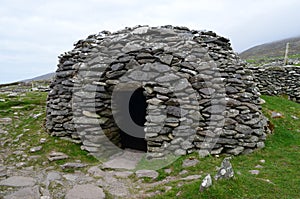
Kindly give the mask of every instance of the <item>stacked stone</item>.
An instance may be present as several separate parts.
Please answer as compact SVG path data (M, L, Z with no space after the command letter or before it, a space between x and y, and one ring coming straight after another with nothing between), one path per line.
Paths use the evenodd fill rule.
M147 104L147 113L145 126L145 136L149 157L162 157L170 153L181 155L201 150L213 154L227 153L237 155L241 153L248 153L259 147L263 147L268 132L267 121L261 112L259 94L250 73L244 70L245 66L232 50L228 39L221 37L210 31L197 31L182 27L165 26L159 27L138 26L113 33L106 31L90 36L85 40L78 41L73 50L61 56L55 79L52 83L47 103L47 128L50 134L57 136L67 136L81 141L85 150L97 157L114 154L120 148L120 124L126 120L118 111L118 93L125 91L133 91L138 88L143 88Z
M259 67L255 67L251 66L247 68L252 71L254 76L254 79L257 84L257 86L262 94L271 95L288 95L290 99L299 103L300 101L300 66L281 66Z

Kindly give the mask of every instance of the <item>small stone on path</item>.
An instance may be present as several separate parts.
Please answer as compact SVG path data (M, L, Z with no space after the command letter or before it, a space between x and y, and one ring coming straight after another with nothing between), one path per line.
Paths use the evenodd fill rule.
M78 163L74 163L70 162L71 163L66 163L60 166L63 170L66 169L75 169L82 168L87 166L87 164Z
M134 151L130 151L132 150L125 149L125 151L120 155L116 157L114 157L110 160L104 163L102 167L108 169L122 169L131 170L135 169L135 168L137 164L142 158L144 155L145 154L140 152Z
M38 146L30 148L30 152L32 153L40 151L42 148L42 146Z
M50 161L54 161L61 160L69 158L67 155L61 152L56 152L54 151L50 153L48 157L49 162Z
M121 178L127 178L132 175L133 175L133 172L129 171L121 171L119 172L113 172L114 176Z
M139 170L135 172L136 176L139 178L147 177L149 178L156 179L158 176L159 175L158 172L157 172L153 170Z
M95 166L92 167L88 169L88 173L94 177L100 177L104 176L105 172L100 169L99 167Z

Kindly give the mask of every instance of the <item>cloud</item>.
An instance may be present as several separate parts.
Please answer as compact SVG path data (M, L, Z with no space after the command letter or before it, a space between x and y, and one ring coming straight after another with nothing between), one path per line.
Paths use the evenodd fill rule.
M300 1L296 0L247 0L243 1L235 0L191 0L187 1L181 0L154 0L150 1L134 0L53 0L49 1L37 0L2 0L0 10L0 79L0 83L11 81L21 78L27 78L32 75L54 71L58 55L72 49L72 44L77 40L81 39L105 29L115 31L130 26L148 24L152 26L171 24L176 25L183 25L195 29L203 29L212 30L231 39L235 51L241 51L254 45L287 37L299 35L300 29L298 25ZM14 71L16 77L6 75L10 69ZM31 73L23 72L27 69Z

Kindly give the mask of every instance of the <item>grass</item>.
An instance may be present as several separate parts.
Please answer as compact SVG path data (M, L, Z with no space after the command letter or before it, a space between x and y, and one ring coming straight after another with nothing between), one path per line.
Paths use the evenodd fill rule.
M257 65L261 65L266 63L270 63L275 61L282 60L282 61L284 60L284 56L281 56L277 57L260 57L248 59L246 61L247 63ZM293 55L289 55L288 58L291 59L298 59L300 58L300 54L295 54Z
M172 182L167 185L173 187L173 189L164 194L153 197L157 199L170 198L203 198L216 199L223 198L227 199L238 198L271 198L300 198L300 172L299 168L300 162L299 156L300 146L300 119L296 120L291 117L294 116L300 118L300 104L292 102L282 97L261 96L267 102L263 106L263 111L271 120L275 127L274 134L269 136L266 142L266 146L263 150L258 150L251 154L234 157L231 162L236 173L234 178L230 180L221 180L217 182L213 181L213 186L209 189L201 193L199 192L200 180L178 187L178 182ZM219 166L223 158L209 157L204 159L200 159L200 163L194 167L188 169L189 175L194 174L203 174L203 179L209 172L213 177L216 173L215 166ZM182 157L168 167L173 170L171 175L178 176L179 172L183 170L182 165L182 161L187 157ZM270 118L271 111L276 111L282 113L285 117L274 119ZM253 170L259 164L263 166L257 176L249 173L249 170ZM160 175L160 179L165 177L164 169L159 170ZM196 153L189 156L197 158ZM259 160L265 160L264 164ZM153 190L160 190L161 187ZM175 196L180 192L180 196Z

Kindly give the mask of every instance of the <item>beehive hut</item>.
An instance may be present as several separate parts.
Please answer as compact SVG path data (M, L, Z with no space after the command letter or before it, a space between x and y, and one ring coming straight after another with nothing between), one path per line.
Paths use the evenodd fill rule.
M125 148L130 148L145 151L150 158L158 158L169 154L182 155L196 151L214 154L226 153L235 155L252 152L256 148L263 147L268 132L267 121L261 112L259 93L256 88L250 71L245 70L245 65L232 50L229 40L210 31L204 31L190 30L185 27L162 26L158 27L138 26L113 33L104 31L77 42L74 49L60 56L55 78L52 83L47 102L47 116L46 127L51 135L68 137L82 143L82 149L86 150L96 157L109 156Z

